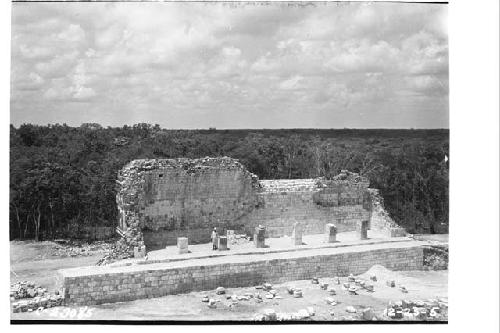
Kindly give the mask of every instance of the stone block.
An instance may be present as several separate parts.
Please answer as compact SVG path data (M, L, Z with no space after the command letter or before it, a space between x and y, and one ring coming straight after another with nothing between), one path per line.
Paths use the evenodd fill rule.
M218 237L218 251L224 251L228 250L227 243L228 240L226 236L222 236Z
M365 240L368 239L368 227L369 221L365 220L361 222L360 231L360 238L361 240Z
M325 229L325 241L328 243L332 243L336 242L337 227L333 224L329 223L330 224L326 224Z
M140 246L135 246L134 249L134 258L144 258L146 254L146 249L144 245Z
M186 237L181 237L177 238L177 243L178 253L180 254L184 254L189 252L188 247L188 238Z
M235 231L233 230L227 230L226 233L228 243L231 244L234 240L235 242Z
M255 228L254 239L254 243L256 248L264 248L265 246L265 234L266 228L263 226L259 225L259 226Z
M292 239L292 244L295 245L302 245L303 228L301 224L299 222L295 222L293 226Z

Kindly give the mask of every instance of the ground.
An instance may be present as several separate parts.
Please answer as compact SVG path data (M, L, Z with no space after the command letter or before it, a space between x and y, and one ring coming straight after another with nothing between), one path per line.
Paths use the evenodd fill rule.
M338 292L334 297L309 280L293 281L273 286L278 292L281 299L265 299L265 292L252 286L243 288L228 288L225 295L216 295L214 290L177 295L171 295L158 298L119 303L107 304L89 307L62 307L47 309L40 312L22 313L11 313L11 319L28 320L82 319L103 320L252 320L255 315L267 309L273 309L278 313L293 313L312 306L316 313L310 320L343 320L360 319L360 312L363 308L371 307L377 316L381 316L389 301L412 300L447 299L447 286L448 274L447 270L433 271L392 272L380 266L374 266L370 271L360 276L367 281L370 274L375 274L378 280L373 283L376 290L372 293L362 290L356 295L349 295L347 291L342 289L342 284L338 285L334 283L333 277L321 278L320 282L326 282ZM26 280L32 281L52 291L57 269L93 265L103 254L99 253L86 256L62 257L51 255L51 242L36 243L32 242L11 242L11 282ZM263 297L263 303L257 303L255 299L241 300L234 304L231 300L226 299L226 295L243 295L260 293ZM288 286L303 288L303 298L293 298L286 290ZM403 293L398 289L386 286L386 280L395 280L397 285L404 285L409 293ZM210 308L201 299L206 295L218 301L215 309ZM339 303L335 306L329 305L324 300L328 297L332 297ZM355 315L345 312L347 306L354 306L358 311ZM345 276L340 282L347 282Z

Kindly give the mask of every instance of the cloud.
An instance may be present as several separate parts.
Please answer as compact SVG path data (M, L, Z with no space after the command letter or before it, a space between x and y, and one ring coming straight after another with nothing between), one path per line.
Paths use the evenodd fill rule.
M233 127L272 127L296 126L359 126L359 112L364 114L365 128L387 122L393 127L408 126L407 121L423 109L442 114L440 125L429 122L428 126L447 127L448 49L446 25L446 5L378 3L284 4L191 3L15 3L13 7L12 46L12 119L16 124L38 119L35 114L45 113L42 119L73 124L88 121L114 125L137 120L150 121L172 127L224 126ZM396 108L402 118L393 117Z

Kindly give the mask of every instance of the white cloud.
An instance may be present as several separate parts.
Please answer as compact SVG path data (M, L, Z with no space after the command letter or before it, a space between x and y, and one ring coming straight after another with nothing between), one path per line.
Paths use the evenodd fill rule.
M210 110L229 123L246 119L245 126L265 127L266 123L258 116L245 118L244 114L251 112L267 117L274 117L287 112L303 114L294 118L298 127L316 124L313 120L326 116L332 127L336 124L330 110L344 110L342 121L358 121L348 111L355 115L364 110L367 123L385 119L388 100L391 108L405 109L410 113L447 104L448 72L448 48L445 25L446 5L337 3L302 6L245 4L171 3L49 4L13 4L12 55L12 77L13 121L29 121L16 118L17 110L23 110L22 115L39 113L39 109L53 110L49 115L73 123L63 111L68 108L81 111L82 117L91 110L107 109L108 118L102 120L115 123L127 121L125 114L136 120L137 105L159 123L170 124L173 118L182 127L190 127L193 120L209 121ZM426 97L419 100L398 101L402 95ZM104 117L103 113L96 111L93 116ZM86 100L86 105L70 102ZM30 92L30 98L25 98L24 92ZM447 107L438 112L447 113Z

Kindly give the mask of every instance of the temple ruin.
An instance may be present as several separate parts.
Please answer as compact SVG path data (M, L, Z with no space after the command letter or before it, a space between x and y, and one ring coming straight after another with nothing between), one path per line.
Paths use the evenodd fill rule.
M366 220L371 229L386 230L390 236L399 236L405 232L393 222L383 208L382 200L376 189L370 189L368 179L357 174L345 171L333 178L262 180L250 172L238 161L227 157L217 158L207 158L197 159L167 159L135 160L126 165L119 173L117 201L120 219L119 230L130 248L145 245L148 251L163 248L168 245L176 244L178 237L187 237L190 244L209 242L211 229L216 226L220 233L229 230L252 235L254 228L259 225L266 226L266 237L279 237L292 234L293 225L298 222L302 225L304 234L319 234L324 232L326 223L334 223L340 232L356 230Z

